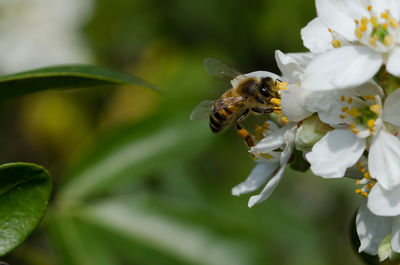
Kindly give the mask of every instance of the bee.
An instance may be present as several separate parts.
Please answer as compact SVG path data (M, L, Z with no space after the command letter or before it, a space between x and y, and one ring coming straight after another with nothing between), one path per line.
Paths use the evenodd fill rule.
M254 146L255 142L254 137L239 123L250 113L262 114L265 113L280 113L280 91L277 86L281 83L280 77L272 73L263 71L252 72L247 74L243 74L238 71L228 64L216 58L206 58L204 61L205 68L210 75L217 78L230 78L232 87L224 93L219 99L202 101L193 111L191 115L191 120L195 120L209 117L209 124L212 132L217 133L222 131L227 128L232 124L235 123L240 137L244 139L249 147Z

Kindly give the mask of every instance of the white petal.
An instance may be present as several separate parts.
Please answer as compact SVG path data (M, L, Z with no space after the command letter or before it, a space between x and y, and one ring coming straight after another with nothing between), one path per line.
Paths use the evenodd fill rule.
M372 213L376 215L385 216L396 216L400 214L400 188L399 186L391 190L385 190L378 182L371 190L368 196L368 207Z
M296 133L298 128L296 123L290 123L285 126L287 129L284 135L285 141L285 147L281 154L280 163L282 167L285 167L289 160L292 154L294 148L295 142Z
M308 48L312 53L321 53L331 49L333 49L332 42L332 37L328 30L328 27L323 23L321 19L317 17L308 23L301 31L301 37L303 41L304 46Z
M252 192L259 188L262 185L270 178L275 170L277 170L279 163L261 163L257 165L256 165L249 175L247 179L243 182L239 184L232 189L232 194L236 196L238 196Z
M261 192L260 194L250 197L248 204L249 209L250 208L257 204L258 204L265 200L270 196L281 180L282 178L285 167L283 166L284 167L281 166L279 170L267 184Z
M368 16L367 8L367 1L360 1L355 0L351 1L347 0L316 0L316 6L318 15L328 27L342 35L349 41L353 41L357 40L355 34L355 27L356 25L354 21L355 19L359 19L363 16Z
M305 68L313 57L312 53L291 53L285 54L278 50L275 50L275 58L278 66L284 77L287 78L290 83L300 84L303 73Z
M391 52L389 55L388 61L386 67L388 72L395 76L400 77L400 47L395 47Z
M304 73L302 86L306 87L313 90L327 90L345 88L361 85L373 77L379 69L382 63L382 56L371 49L367 47L359 46L347 46L345 47L337 48L317 56L309 63Z
M258 143L254 146L252 147L250 151L255 154L260 153L268 153L280 147L285 144L285 137L284 139L285 132L290 128L286 126L285 126L275 131L265 137Z
M391 246L393 250L394 251L400 253L400 216L395 216L397 217L392 217L392 233Z
M394 125L399 126L400 126L400 110L399 106L400 98L400 89L395 90L397 91L392 92L389 96L385 101L383 111L383 120L384 120Z
M381 186L386 189L391 189L395 186L400 184L400 140L396 137L389 133L384 130L380 130L374 137L371 145L369 154L368 165L370 173L373 178L377 179Z
M396 19L400 19L400 1L396 0L370 0L372 8L375 13L379 15L387 10L390 10L390 14L396 18Z
M312 151L305 156L310 163L312 172L316 175L326 178L336 178L343 177L346 169L354 165L360 158L365 148L365 140L355 136L354 133L347 129L336 129L329 132L318 142L313 146Z
M356 221L356 225L357 233L359 237L361 244L359 248L359 252L363 251L371 255L377 255L378 249L380 243L391 231L391 217L385 217L374 215L366 206L365 199L359 209L357 214Z
M282 111L285 117L292 121L300 121L308 117L313 114L307 109L306 102L307 97L308 93L308 90L302 87L297 86L293 85L289 85L286 89L282 91L281 98L281 103Z

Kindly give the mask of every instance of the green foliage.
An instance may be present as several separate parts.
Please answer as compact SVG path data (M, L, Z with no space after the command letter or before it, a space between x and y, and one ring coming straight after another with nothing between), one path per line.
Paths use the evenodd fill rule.
M30 234L39 223L45 213L51 192L51 179L49 173L42 167L34 164L22 163L13 163L9 164L0 165L0 256L5 255L24 241L26 237Z
M140 86L155 90L159 90L155 86L137 77L97 66L89 65L63 65L43 68L4 76L0 78L0 98L4 99L7 98L34 92L49 89L72 89L88 87L92 87L116 85L129 85Z

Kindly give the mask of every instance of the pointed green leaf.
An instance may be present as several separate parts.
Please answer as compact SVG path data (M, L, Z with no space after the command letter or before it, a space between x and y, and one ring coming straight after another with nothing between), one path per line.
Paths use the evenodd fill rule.
M116 71L102 67L90 65L62 65L60 66L47 67L0 77L0 98L3 99L34 92L50 89L71 89L89 87L93 87L117 85L142 86L153 90L158 91L158 88L138 77Z
M37 226L45 213L51 192L51 179L49 173L42 167L34 164L26 163L13 163L0 165L0 257L6 254L22 243L25 239Z

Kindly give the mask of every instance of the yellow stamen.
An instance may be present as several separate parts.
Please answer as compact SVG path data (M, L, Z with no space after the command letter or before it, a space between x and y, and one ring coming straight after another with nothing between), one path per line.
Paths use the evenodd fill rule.
M361 28L356 28L355 33L356 37L359 39L361 39L363 35Z
M271 104L279 106L281 105L281 100L277 98L272 98L270 101Z
M375 125L375 120L371 119L370 119L367 124L368 124L368 127L371 128Z
M361 24L364 25L368 25L369 21L367 17L362 17L361 20Z
M388 47L389 45L390 47L393 41L393 39L391 35L387 35L386 37L385 35L384 41L384 45Z
M383 28L387 30L388 26L388 25L389 24L385 23L381 26L383 26Z
M360 130L356 129L351 130L353 131L353 133L357 135L359 132L359 131Z
M333 31L329 28L328 27L328 31L331 33Z
M369 40L369 44L374 47L376 47L376 43L378 39L378 36L377 35L373 35Z
M346 112L349 108L347 106L342 108L342 112Z
M289 122L289 119L288 119L284 116L282 114L281 119L285 122Z
M356 189L355 192L357 194L361 194L362 193L362 189Z
M381 18L382 18L387 20L389 17L388 13L381 13Z
M363 96L364 100L371 100L375 99L375 96L373 95L365 95Z
M355 184L358 185L360 184L360 181L361 180L357 179Z
M371 11L372 10L372 6L370 4L368 7L368 11Z
M364 167L360 167L359 169L361 173L364 173L365 172L365 168ZM364 176L365 178L365 173ZM367 171L367 173L368 173L368 172Z
M361 24L360 29L362 31L366 31L367 29L367 25L365 24Z
M359 24L359 20L356 19L354 20L356 24Z
M342 101L346 101L344 100L346 99L344 95L341 95L341 96L340 100Z
M362 164L359 160L356 164L358 168L359 166L359 168L362 167Z
M382 107L380 106L382 105L376 104L369 106L370 110L377 114L379 114L380 111Z
M378 21L377 17L373 16L373 18L372 16L370 20L372 24L375 28L378 26Z
M335 39L333 40L332 41L332 45L334 48L338 48L342 46L339 40Z
M341 114L339 115L341 119L344 119L348 116Z
M365 172L363 175L365 179L370 179L371 177L369 172Z
M396 28L398 27L398 23L395 18L391 17L388 19L389 24L393 27Z
M349 125L349 129L352 130L356 128L355 124L353 123L352 123Z
M362 196L366 198L368 197L368 193L366 192L362 192Z
M353 100L350 96L348 99L348 103L350 104L354 101Z
M366 185L367 189L371 190L372 188L372 187L376 184L372 182L370 183L369 183Z
M351 116L356 117L360 116L361 114L356 108L352 107L350 110L346 111L347 114Z

